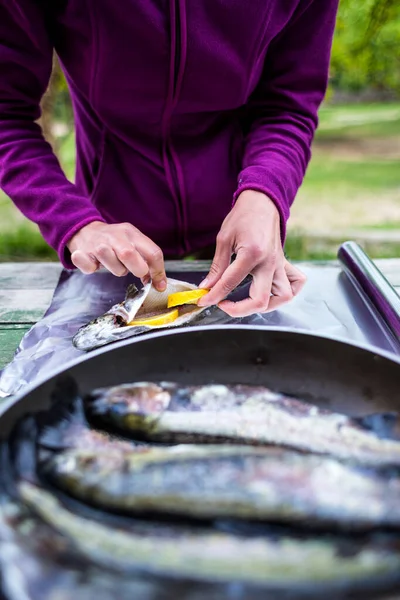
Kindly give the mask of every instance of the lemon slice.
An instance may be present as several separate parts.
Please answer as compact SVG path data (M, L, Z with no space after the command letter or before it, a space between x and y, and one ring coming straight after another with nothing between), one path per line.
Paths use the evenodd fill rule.
M209 292L209 290L203 289L196 289L170 294L168 297L168 308L172 307L179 306L186 304L197 304L199 299L205 295Z
M135 319L128 323L128 326L160 326L165 325L171 323L177 319L179 315L179 310L173 308L162 313L146 316L144 314L143 318L139 318Z

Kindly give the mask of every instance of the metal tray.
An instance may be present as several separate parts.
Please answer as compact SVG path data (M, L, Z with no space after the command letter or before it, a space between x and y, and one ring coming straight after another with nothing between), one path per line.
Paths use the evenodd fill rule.
M378 351L368 346L355 345L339 339L279 328L223 326L157 333L119 343L96 351L77 360L66 369L60 369L48 379L35 386L31 386L22 394L6 401L0 408L0 442L6 443L18 419L51 406L53 390L67 377L72 377L83 394L96 387L105 386L136 380L174 380L184 383L202 384L211 382L261 384L295 395L319 405L348 414L359 415L400 410L398 386L400 378L400 359L384 351ZM187 582L183 585L166 580L162 584L162 595L158 584L146 598L150 600L172 599L178 597L182 600L197 600L202 597L217 599L243 600L319 598L323 596L333 600L348 599L385 598L384 592L400 592L400 572L396 580L369 580L349 590L343 583L326 587L313 585L307 589L300 588L284 594L276 590L251 589L237 582L227 586Z

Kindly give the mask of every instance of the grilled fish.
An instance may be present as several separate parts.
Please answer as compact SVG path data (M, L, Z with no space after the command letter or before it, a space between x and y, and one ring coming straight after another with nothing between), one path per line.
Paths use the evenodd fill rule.
M20 421L16 432L18 439L29 441L37 446L39 450L59 451L68 448L87 448L112 450L114 448L131 449L140 443L106 432L91 428L86 418L78 388L75 381L69 377L64 377L58 381L52 393L52 402L49 409L36 414L34 418L29 417Z
M89 449L66 450L44 461L39 469L51 482L74 497L105 510L120 511L130 515L146 512L164 513L202 519L229 518L248 519L306 524L311 522L318 527L334 526L362 531L377 526L400 528L400 478L395 475L379 473L371 469L360 469L323 456L309 455L276 448L253 448L249 446L182 446L170 448L150 448L146 451L115 451L111 453Z
M298 584L344 583L357 582L369 577L387 577L400 571L400 549L388 544L378 544L366 541L361 544L333 538L314 537L302 539L287 535L236 535L206 528L190 529L184 526L155 523L132 522L126 527L111 527L90 519L73 514L52 495L28 483L21 483L19 489L23 502L48 525L71 541L81 556L108 570L112 569L126 573L139 568L154 574L164 574L174 577L188 577L198 580L210 580L224 582L239 581L264 585L276 585L287 587Z
M197 289L195 285L189 283L168 278L165 292L159 292L149 283L143 286L139 291L135 285L128 286L125 300L119 304L114 305L109 311L80 328L73 338L73 345L80 350L88 351L109 343L143 333L150 330L187 325L207 309L199 307L195 304L190 304L177 307L172 316L168 307L168 296L177 293ZM161 315L167 315L166 319L154 319L155 324L143 324Z
M51 437L47 431L39 437L38 442L39 447L57 450L69 448L81 448L102 450L117 448L131 450L135 443L128 440L124 440L104 432L89 428L82 424L71 424L70 428L59 431L59 438L57 441L55 434Z
M132 600L132 598L143 600L165 600L165 578L155 577L153 573L146 577L139 574L126 574L110 568L110 564L97 566L90 555L85 557L74 542L73 537L63 533L63 528L56 529L20 504L6 504L0 514L0 554L1 592L7 600L94 600ZM172 594L182 600L195 600L193 596L179 594ZM39 491L38 499L46 505L46 493L42 498ZM379 555L386 563L385 554L379 548ZM195 582L196 589L200 583Z
M262 387L235 385L213 385L182 387L174 383L160 383L138 382L94 391L86 400L86 410L89 418L104 425L111 423L127 434L151 441L161 441L173 443L186 442L209 442L228 441L241 444L275 444L305 451L329 455L342 459L356 460L368 465L400 465L400 442L382 438L356 420L274 392Z

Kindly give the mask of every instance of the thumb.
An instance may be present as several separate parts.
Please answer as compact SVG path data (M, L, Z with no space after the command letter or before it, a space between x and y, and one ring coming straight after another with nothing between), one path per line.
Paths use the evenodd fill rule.
M232 253L232 245L229 239L227 239L220 235L217 238L216 250L213 261L207 276L201 283L199 287L205 289L210 289L216 285L230 264Z

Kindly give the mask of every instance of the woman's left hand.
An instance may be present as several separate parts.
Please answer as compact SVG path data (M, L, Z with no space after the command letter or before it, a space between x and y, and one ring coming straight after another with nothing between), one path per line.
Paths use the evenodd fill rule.
M289 301L300 292L306 281L305 275L285 259L280 237L280 215L273 201L264 194L253 191L245 191L240 195L231 211L226 218L217 237L216 253L208 275L200 286L212 290L199 301L199 306L217 305L231 317L242 317L257 313L271 312ZM224 300L250 273L253 278L249 291L249 297L236 303ZM232 254L237 256L231 264Z

